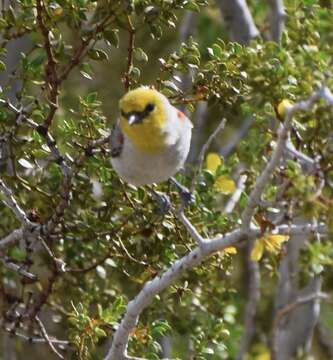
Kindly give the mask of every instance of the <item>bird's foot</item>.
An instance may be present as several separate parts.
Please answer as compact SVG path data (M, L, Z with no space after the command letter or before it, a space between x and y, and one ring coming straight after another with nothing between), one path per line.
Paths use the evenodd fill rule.
M189 206L195 202L195 197L192 192L188 190L185 186L181 185L176 179L172 177L171 180L171 182L175 185L178 190L179 194L184 205L185 206Z
M156 191L152 189L150 189L150 191L153 197L157 203L158 205L159 212L163 215L167 214L170 210L172 206L171 203L169 196L161 192Z

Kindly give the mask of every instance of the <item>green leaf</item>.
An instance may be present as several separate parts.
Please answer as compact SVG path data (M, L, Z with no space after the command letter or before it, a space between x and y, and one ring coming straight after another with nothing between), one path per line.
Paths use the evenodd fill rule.
M27 160L23 158L22 158L18 160L18 163L22 166L27 169L33 169L34 167L34 165L32 164Z
M197 12L199 13L200 11L200 7L193 1L189 1L186 5L185 3L184 9L192 11Z
M88 53L89 58L90 58L96 61L101 61L108 60L108 56L106 52L104 50L98 49L90 49Z
M136 60L144 62L147 62L148 61L148 57L146 53L140 48L135 48L134 51L134 55Z
M95 334L99 337L105 337L107 336L106 332L102 329L98 327L97 326L94 330Z
M94 103L97 99L97 92L91 92L93 93L89 93L86 97L86 100L88 104L90 103Z
M111 45L117 48L118 48L119 44L119 30L117 29L111 29L113 30L108 30L104 31L104 37L109 41Z
M9 250L9 256L14 260L19 261L23 261L26 257L27 254L25 250L15 246Z

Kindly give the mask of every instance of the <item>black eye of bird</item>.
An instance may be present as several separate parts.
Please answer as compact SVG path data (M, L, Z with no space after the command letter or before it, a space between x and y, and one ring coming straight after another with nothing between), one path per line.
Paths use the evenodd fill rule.
M149 113L153 111L155 107L154 104L151 103L147 104L147 105L145 109L146 112Z

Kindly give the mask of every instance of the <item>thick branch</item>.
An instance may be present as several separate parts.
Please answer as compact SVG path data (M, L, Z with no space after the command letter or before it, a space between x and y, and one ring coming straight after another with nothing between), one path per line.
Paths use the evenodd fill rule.
M312 302L316 300L328 300L328 295L324 293L320 292L316 292L311 294L303 296L298 297L297 299L281 308L281 309L277 311L273 322L272 333L272 344L271 348L272 352L272 359L275 360L277 359L277 353L278 349L276 348L277 340L279 329L279 325L283 318L288 314L297 308L308 303Z
M260 198L265 186L269 180L275 168L278 164L283 154L291 125L292 116L296 111L309 109L318 98L323 98L333 105L333 96L327 87L323 87L312 95L308 100L297 103L288 110L284 123L280 130L277 145L274 151L271 159L268 163L261 176L259 176L250 195L249 202L242 215L242 228L217 238L203 239L196 229L186 217L182 211L179 215L188 232L199 245L193 250L182 258L173 263L169 269L160 276L155 277L152 281L147 282L137 296L128 304L126 312L114 335L112 344L110 349L104 360L121 360L138 359L127 356L127 349L130 333L136 325L141 313L153 300L155 296L169 286L180 277L183 272L199 264L207 257L218 251L222 250L226 247L236 244L245 238L250 239L263 234L260 228L250 227L252 217L254 214L256 205ZM304 226L290 225L277 226L274 230L276 234L280 232L288 234L297 233L301 234L320 231L326 232L328 228L323 224L313 224ZM253 295L250 308L251 312L249 317L252 322L253 318L253 310L258 299L258 281L254 281ZM255 277L258 272L254 272Z
M132 329L136 326L140 313L151 303L155 296L175 281L185 271L199 264L208 256L215 252L223 249L236 243L241 237L241 231L235 231L217 239L207 240L204 246L198 247L182 258L173 263L169 269L159 277L160 276L155 277L152 281L147 282L146 284L137 296L128 304L126 312L117 330L114 335L112 346L104 360L122 360L129 359L126 351L130 333Z
M230 33L230 40L238 42L242 44L248 44L252 39L256 38L260 34L254 22L249 9L245 0L215 0L220 9L225 22L226 26Z
M269 23L270 27L270 36L271 40L278 42L280 42L281 37L284 27L284 26L286 15L284 8L283 0L268 0L268 2L270 6Z
M248 350L255 332L255 316L257 308L257 305L260 299L260 270L258 262L252 261L251 256L252 251L254 243L253 239L250 241L248 241L247 252L247 257L246 261L247 265L246 271L247 271L248 286L247 297L248 297L246 306L245 310L244 323L244 332L242 336L236 360L243 360Z

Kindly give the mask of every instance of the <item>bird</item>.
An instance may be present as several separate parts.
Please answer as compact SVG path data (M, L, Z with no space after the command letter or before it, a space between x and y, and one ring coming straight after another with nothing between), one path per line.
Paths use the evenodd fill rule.
M120 116L113 128L111 134L111 163L115 171L123 181L136 186L150 185L171 179L186 197L186 188L179 184L173 177L184 165L190 149L191 137L193 125L186 115L171 104L168 98L154 88L142 86L127 92L119 101Z

